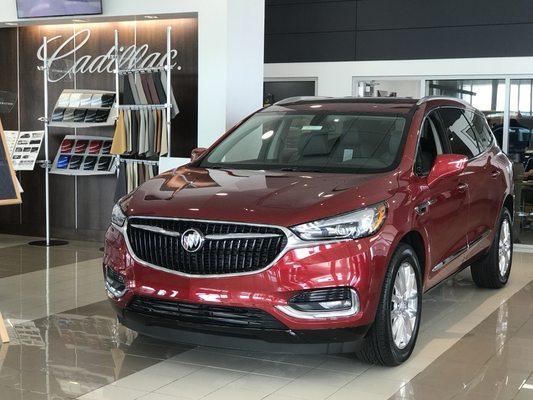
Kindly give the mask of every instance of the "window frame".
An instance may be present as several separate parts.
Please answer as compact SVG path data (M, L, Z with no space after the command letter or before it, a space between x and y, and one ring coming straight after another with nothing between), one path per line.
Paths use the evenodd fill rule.
M412 171L414 175L420 178L424 178L428 176L430 171L424 174L419 174L416 170L416 165L418 154L420 147L422 135L423 130L427 119L433 114L435 118L437 124L436 128L438 136L442 146L443 154L451 154L450 150L450 145L448 141L445 137L443 123L438 112L441 107L434 107L426 112L421 122L418 132L417 142L414 160L413 159L413 164Z
M479 157L485 153L487 149L482 150L479 144L477 131L474 128L470 123L464 113L465 110L474 110L469 108L462 108L454 106L441 106L437 108L440 110L447 109L451 109L459 111L463 117L470 128L474 133L475 138L479 153L475 154L471 157L468 157L468 161L474 160ZM447 129L446 126L439 111L439 116L444 132L445 139L447 143L450 153L448 154L455 154L462 155L467 157L467 155L454 152L451 143L449 136L445 133Z

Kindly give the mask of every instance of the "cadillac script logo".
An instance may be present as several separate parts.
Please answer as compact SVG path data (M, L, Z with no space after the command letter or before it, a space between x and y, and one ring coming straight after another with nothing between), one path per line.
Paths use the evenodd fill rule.
M48 56L48 60L50 68L59 72L57 77L49 77L49 82L57 82L67 77L77 73L113 73L115 66L115 48L113 45L106 53L97 56L87 55L77 56L75 62L66 69L61 67L57 68L54 64L58 64L62 61L69 61L74 57L74 53L78 54L88 42L91 36L91 31L88 29L84 29L65 39L60 35L47 39L48 46L57 48L54 50L49 50ZM121 45L119 49L119 69L158 67L165 65L167 61L167 53L151 52L147 43L139 46L131 45L127 47ZM178 55L177 50L172 49L170 55L172 63L172 67L180 70L181 67L174 62ZM44 58L43 44L38 50L37 55L38 59L42 61Z
M194 229L190 229L185 231L181 237L181 244L184 249L189 252L195 252L199 250L202 246L205 240L204 236L201 233Z

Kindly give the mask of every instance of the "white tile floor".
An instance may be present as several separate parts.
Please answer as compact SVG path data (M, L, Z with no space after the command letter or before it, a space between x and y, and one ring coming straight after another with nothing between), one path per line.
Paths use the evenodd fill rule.
M107 298L105 291L102 285L102 273L101 258L53 268L48 271L41 270L19 275L12 276L0 279L0 308L5 318L12 318L32 320L101 301Z
M533 279L533 254L516 253L510 283L501 291L480 290L474 287L468 270L425 295L421 330L416 350L409 362L394 369L366 365L347 355L280 355L196 347L80 397L87 400L126 400L227 399L309 400L316 399L387 399L492 312L507 299ZM32 320L104 300L106 296L102 286L101 259L95 259L74 264L51 268L48 273L44 270L0 279L0 309L7 318L11 318Z
M409 362L397 368L386 368L366 365L347 355L279 355L206 348L196 348L183 353L81 397L86 400L121 399L163 400L224 399L306 400L323 399L335 400L350 399L387 399L485 318L501 304L533 279L533 254L515 253L512 278L507 287L499 291L481 290L474 287L467 270L425 295L422 326L416 350Z

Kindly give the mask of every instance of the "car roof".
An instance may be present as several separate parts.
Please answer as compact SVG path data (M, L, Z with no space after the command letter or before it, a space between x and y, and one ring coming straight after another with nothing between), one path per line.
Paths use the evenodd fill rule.
M459 99L450 97L434 96L430 96L419 99L407 98L387 97L381 98L377 97L313 97L308 96L304 97L295 97L282 100L263 110L266 111L309 111L310 108L316 111L329 112L355 112L385 114L408 114L415 108L420 106L425 103L444 105L453 105L463 108L472 108L469 104Z

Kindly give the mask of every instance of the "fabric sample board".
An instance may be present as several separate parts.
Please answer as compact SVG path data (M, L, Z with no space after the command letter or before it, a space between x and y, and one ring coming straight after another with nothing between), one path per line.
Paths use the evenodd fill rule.
M112 143L110 138L94 136L68 135L63 139L53 164L51 172L56 174L85 176L90 175L108 175L116 173L116 159L110 154Z
M78 127L82 128L88 125L114 125L116 116L115 101L116 93L107 91L103 91L74 89L65 89L59 97L52 113L50 126L56 126L77 128Z

